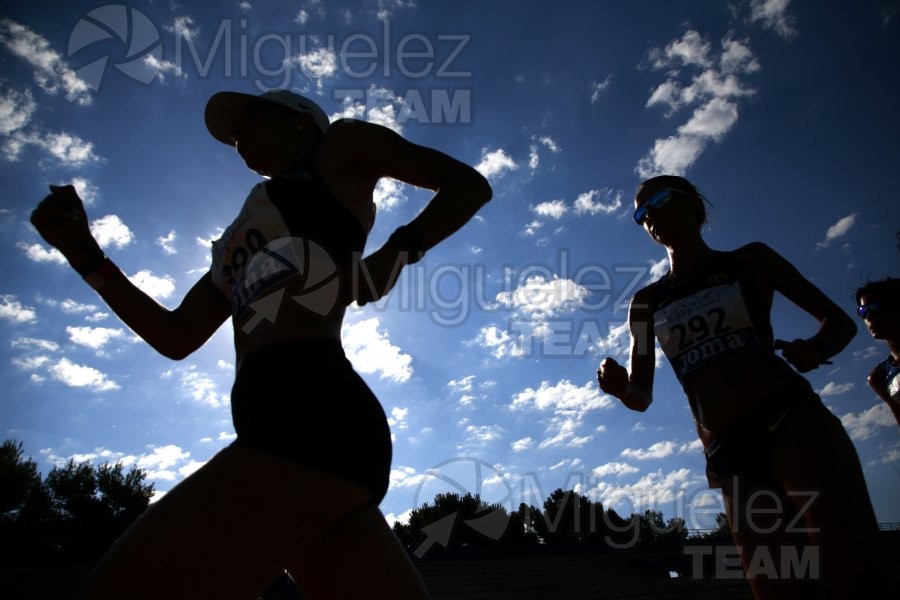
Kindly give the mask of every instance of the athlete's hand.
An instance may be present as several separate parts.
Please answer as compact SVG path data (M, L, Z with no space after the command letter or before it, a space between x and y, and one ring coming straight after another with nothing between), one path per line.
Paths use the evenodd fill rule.
M774 350L782 350L782 357L802 374L813 370L817 368L822 364L832 364L828 361L824 361L821 350L814 342L804 339L798 338L788 342L777 338L774 342Z
M46 242L60 251L76 269L92 261L96 255L102 251L90 231L87 216L82 202L72 185L60 186L50 185L51 193L43 199L32 213L30 220L39 233Z
M627 393L629 381L628 373L626 368L619 364L612 357L608 357L601 362L597 372L598 382L601 390L620 399L624 399Z
M388 293L397 282L404 263L402 256L394 245L388 242L378 250L368 256L358 263L353 265L355 272L350 280L348 294L346 301L347 305L355 300L360 307L368 303L377 301Z

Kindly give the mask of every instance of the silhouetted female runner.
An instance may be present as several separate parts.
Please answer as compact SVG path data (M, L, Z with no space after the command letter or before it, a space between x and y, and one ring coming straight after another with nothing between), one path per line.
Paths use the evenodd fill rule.
M346 304L376 301L393 287L401 269L463 226L491 196L490 186L477 171L433 149L414 145L386 127L350 119L333 122L311 100L282 89L257 96L226 92L214 95L206 106L206 124L215 139L234 146L249 168L269 178L252 189L239 215L213 245L211 269L192 287L176 310L167 310L133 285L103 253L92 236L81 201L71 186L55 187L32 214L32 222L47 242L56 247L126 324L163 355L180 360L199 348L229 316L233 319L237 377L230 397L237 440L151 506L111 549L82 592L85 598L256 598L286 566L308 598L427 598L423 584L377 507L388 489L391 448L389 428L380 404L343 355L340 333ZM359 259L375 217L373 190L382 176L437 191L424 210L363 261Z
M875 339L883 341L888 348L889 354L884 360L877 364L868 377L868 384L887 405L900 426L900 279L889 277L881 280L869 282L856 290L857 312L864 321L871 336Z
M700 230L706 219L704 198L688 180L675 176L657 176L642 183L636 194L634 220L668 252L670 268L664 277L636 293L630 306L631 372L607 357L597 370L600 387L632 410L645 411L651 404L655 362L654 333L686 393L706 455L709 486L722 488L728 520L736 545L742 547L742 565L757 598L810 597L802 594L819 586L818 573L836 599L878 588L877 525L856 451L839 420L828 411L801 373L817 368L846 346L857 330L851 318L771 248L758 242L727 252L713 250L703 241ZM813 337L785 342L774 338L768 314L776 291L817 319L821 327Z

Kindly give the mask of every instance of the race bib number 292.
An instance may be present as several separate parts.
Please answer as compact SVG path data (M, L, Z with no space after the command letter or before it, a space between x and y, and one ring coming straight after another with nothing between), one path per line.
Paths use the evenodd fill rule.
M730 354L761 347L742 295L738 282L706 289L670 304L654 313L654 331L665 354L682 375Z

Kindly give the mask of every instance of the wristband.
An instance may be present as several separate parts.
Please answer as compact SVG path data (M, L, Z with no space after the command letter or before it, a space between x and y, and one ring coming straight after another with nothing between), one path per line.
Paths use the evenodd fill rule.
M415 227L410 225L405 225L396 229L390 237L388 241L392 243L403 252L407 252L407 260L408 264L414 264L420 260L424 255L424 237L421 231Z
M85 276L83 278L93 289L99 291L107 282L123 275L116 265L107 257L104 257L100 264Z

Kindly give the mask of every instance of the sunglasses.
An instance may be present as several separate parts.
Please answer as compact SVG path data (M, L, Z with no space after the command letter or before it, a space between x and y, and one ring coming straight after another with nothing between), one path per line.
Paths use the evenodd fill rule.
M661 208L667 204L676 196L689 197L691 194L678 190L669 188L665 188L655 193L651 198L636 209L633 215L634 221L639 225L643 225L647 215L648 210L652 208L655 211Z
M870 313L880 313L884 311L885 307L882 302L876 300L863 305L859 305L857 308L857 313L861 318L866 319Z

